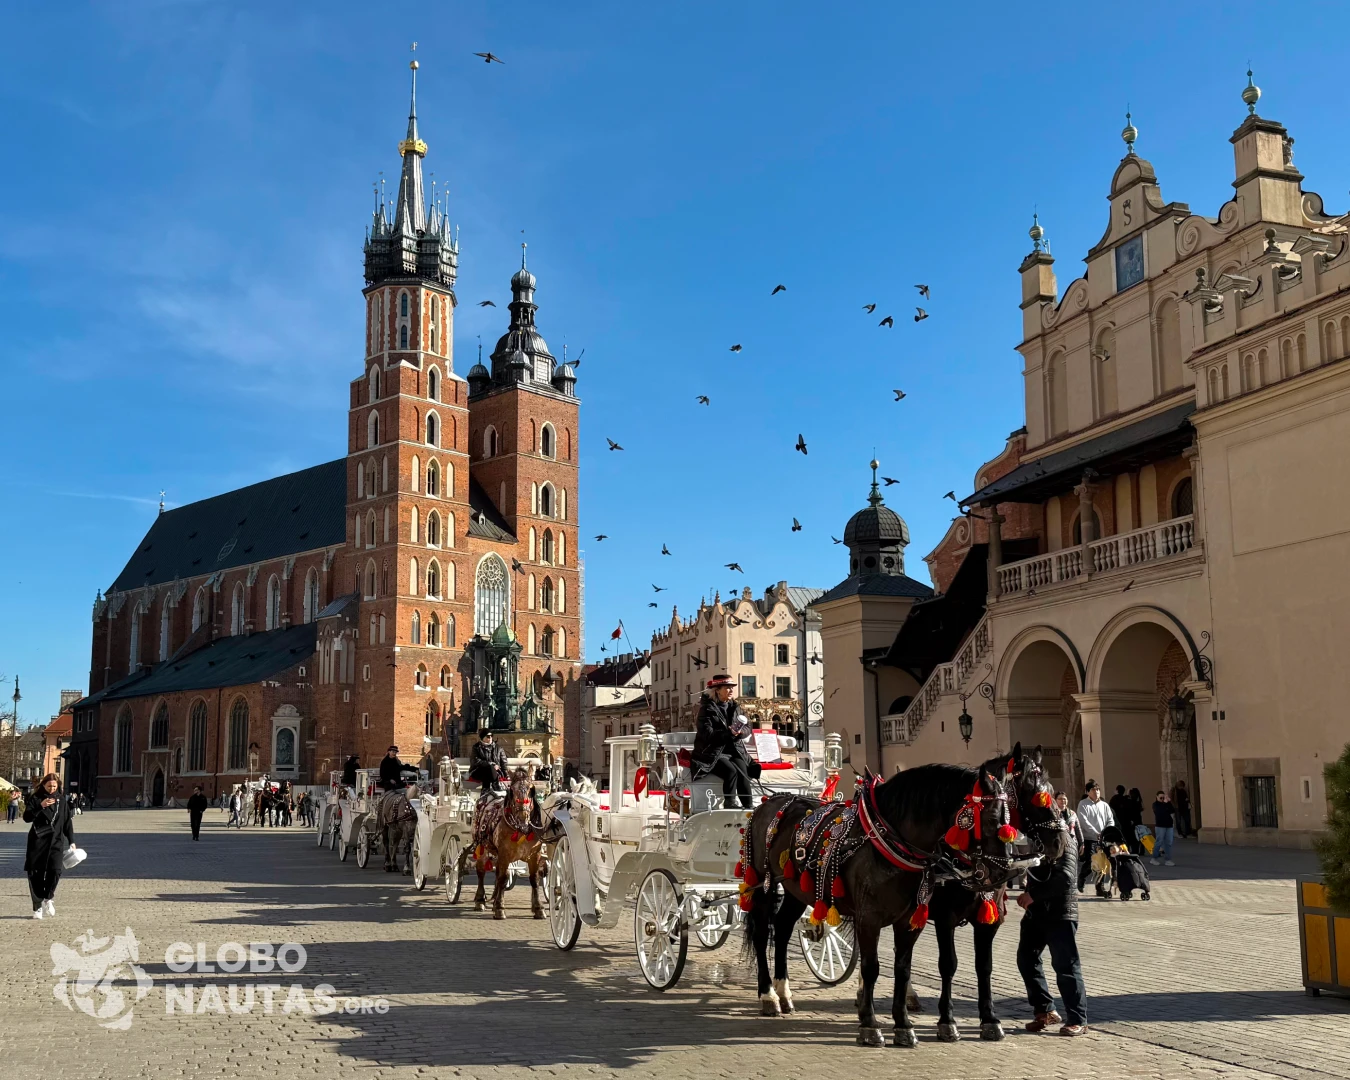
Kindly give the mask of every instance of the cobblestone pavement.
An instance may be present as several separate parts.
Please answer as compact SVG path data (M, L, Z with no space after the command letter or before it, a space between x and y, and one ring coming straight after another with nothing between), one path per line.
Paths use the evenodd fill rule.
M692 948L680 986L663 995L647 989L634 960L630 916L611 931L584 930L579 948L567 955L551 947L544 924L529 919L527 888L509 893L505 923L448 903L439 888L413 892L408 878L340 862L305 829L229 831L212 809L199 843L192 843L181 811L97 811L76 819L76 831L91 858L61 883L55 919L32 921L22 870L24 828L0 825L0 932L6 962L0 996L0 1059L14 1075L52 1077L306 1077L318 1075L516 1077L525 1075L854 1078L863 1070L942 1078L1085 1077L1282 1077L1312 1080L1350 1076L1350 1000L1305 997L1300 982L1293 876L1315 868L1305 853L1181 845L1177 868L1157 868L1152 902L1085 901L1080 938L1089 990L1092 1036L1077 1040L1020 1033L1027 1012L1013 961L1016 928L1010 924L996 941L995 991L1010 1038L999 1045L977 1041L969 935L962 938L957 1011L968 1037L955 1045L933 1039L936 955L931 934L920 940L916 984L926 1000L917 1050L857 1048L851 986L820 989L797 960L793 978L799 1014L771 1021L757 1017L752 974L740 962L736 941L713 953ZM106 938L128 928L139 942L139 961L155 985L136 1006L130 1030L110 1031L53 996L52 944L72 945L84 930ZM204 942L209 960L223 942L301 942L307 964L298 974L175 974L165 964L165 948L176 941ZM281 1008L292 981L311 991L326 982L342 994L389 999L388 1011L318 1016ZM225 1011L167 1015L168 985L189 983L199 1006L214 983ZM262 984L282 984L269 1015L263 1009ZM247 1004L247 985L257 992L252 1012L230 1012ZM116 984L131 1001L134 978Z

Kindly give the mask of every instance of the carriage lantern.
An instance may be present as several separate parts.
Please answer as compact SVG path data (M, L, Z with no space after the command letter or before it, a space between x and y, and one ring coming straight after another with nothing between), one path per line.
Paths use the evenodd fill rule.
M960 734L965 743L969 744L971 740L973 732L973 718L965 708L963 702L963 707L958 719L958 725Z
M1189 721L1189 702L1178 692L1174 692L1167 703L1167 707L1174 731L1184 731Z
M653 765L656 760L659 743L654 726L650 724L641 724L639 728L638 756L640 764L647 766Z
M843 759L842 736L837 732L828 733L825 739L824 760L826 770L828 775L838 775L843 765Z

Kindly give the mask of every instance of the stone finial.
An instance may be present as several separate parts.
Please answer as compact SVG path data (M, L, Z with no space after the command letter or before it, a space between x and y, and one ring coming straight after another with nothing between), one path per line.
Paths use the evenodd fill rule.
M1126 126L1122 129L1121 136L1127 147L1127 156L1133 156L1135 153L1134 144L1138 135L1138 129L1131 123L1131 114L1127 106L1126 121Z
M1036 252L1043 250L1042 243L1045 231L1039 224L1038 217L1038 213L1033 213L1033 224L1028 231L1029 236L1033 242L1033 251Z

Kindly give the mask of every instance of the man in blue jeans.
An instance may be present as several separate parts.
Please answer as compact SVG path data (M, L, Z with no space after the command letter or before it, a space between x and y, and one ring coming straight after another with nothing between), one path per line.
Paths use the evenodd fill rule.
M1165 791L1159 790L1153 805L1155 821L1154 830L1155 842L1151 862L1155 867L1163 859L1166 866L1174 866L1172 857L1175 835L1174 807Z
M1076 939L1078 921L1077 872L1078 853L1076 845L1069 843L1062 858L1052 864L1043 864L1028 871L1026 889L1018 898L1018 904L1024 909L1017 952L1017 962L1035 1018L1025 1026L1029 1032L1039 1032L1064 1020L1058 1034L1077 1037L1086 1033L1086 994ZM1063 1019L1057 1012L1043 972L1042 955L1048 947L1065 1013Z

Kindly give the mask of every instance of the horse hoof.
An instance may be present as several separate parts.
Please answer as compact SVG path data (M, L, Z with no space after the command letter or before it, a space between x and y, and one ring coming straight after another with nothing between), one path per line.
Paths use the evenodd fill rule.
M776 995L769 993L760 996L761 1012L761 1016L766 1017L778 1017L781 1013L779 1003Z
M504 912L498 910L493 912L493 920L505 920Z
M861 1046L874 1047L883 1047L886 1045L884 1036L879 1028L873 1028L863 1027L859 1029L857 1037L857 1044Z
M475 902L475 911L480 912L485 911L485 904L482 902Z
M956 1042L960 1040L960 1032L958 1026L954 1023L947 1023L939 1022L936 1029L938 1041L945 1042Z
M982 1023L980 1029L980 1038L985 1041L1003 1041L1005 1034L1000 1022L994 1021L990 1022Z
M542 910L537 910L533 912L533 918L536 920L542 920L546 917Z
M386 865L384 868L385 872L394 872L396 868L395 867Z
M919 1013L923 1013L923 1008L920 1000L917 994L911 990L906 997L906 1010L910 1012Z
M917 1037L913 1028L897 1028L894 1037L894 1046L902 1048L913 1048L917 1047L918 1043Z

